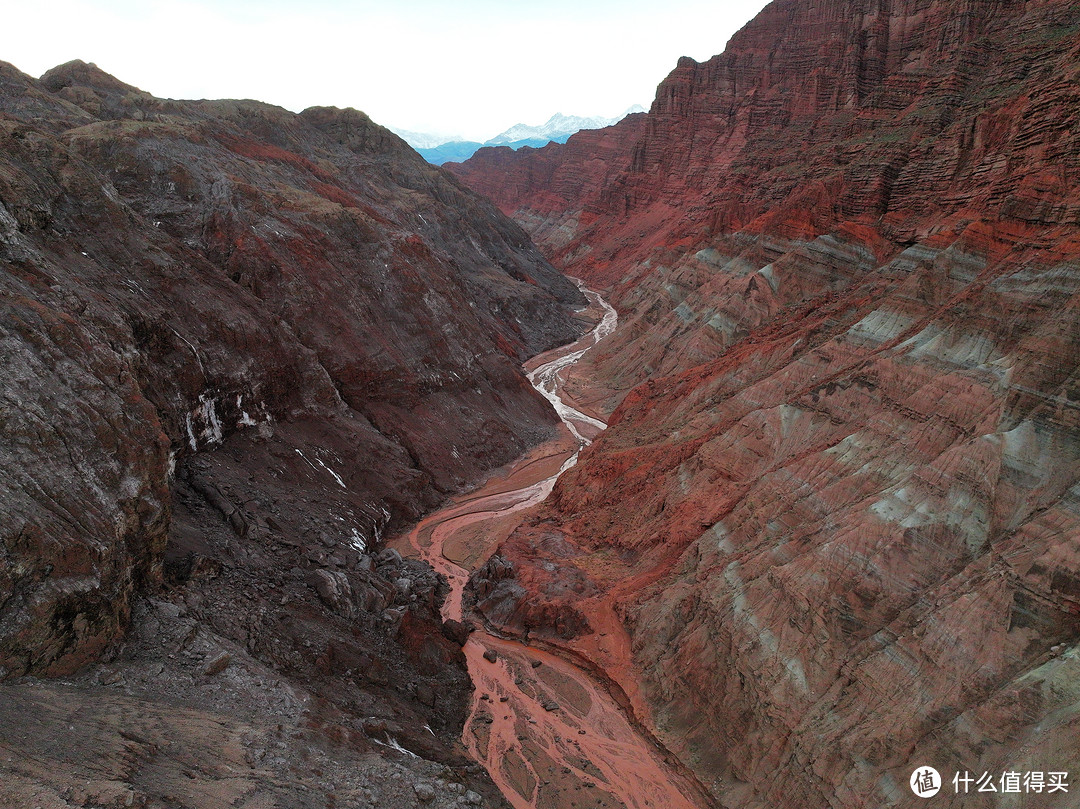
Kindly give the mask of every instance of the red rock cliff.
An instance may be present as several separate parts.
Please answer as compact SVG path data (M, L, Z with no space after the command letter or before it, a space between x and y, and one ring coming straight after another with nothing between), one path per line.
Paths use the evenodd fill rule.
M1080 10L1068 2L791 2L779 0L738 33L724 53L700 64L684 58L660 87L650 112L539 150L483 150L453 171L517 218L567 271L610 287L622 324L592 363L603 384L626 393L607 431L560 482L544 511L500 549L522 582L548 582L535 598L479 605L491 616L536 635L555 614L562 628L605 625L613 613L628 631L637 674L612 673L642 685L654 726L728 806L850 807L908 805L910 769L925 761L945 773L1076 768L1075 722L1080 565L1080 371ZM1027 806L1071 806L1069 795L1026 795ZM569 642L605 661L603 641L585 634ZM557 574L593 598L561 599ZM949 783L940 804L967 806ZM536 549L558 545L558 560Z
M514 152L506 148L483 149L465 163L448 167L526 224L543 245L566 264L602 282L618 281L627 271L627 259L647 255L658 245L679 247L678 238L706 244L711 235L745 229L790 235L815 235L849 219L875 223L898 243L941 227L941 217L1006 215L1026 221L1053 222L1075 220L1075 177L1070 174L1076 143L1072 86L1076 63L1075 9L1068 2L873 2L788 2L774 2L735 36L725 52L701 64L685 57L659 87L650 113L630 116L612 128L577 133L567 144Z

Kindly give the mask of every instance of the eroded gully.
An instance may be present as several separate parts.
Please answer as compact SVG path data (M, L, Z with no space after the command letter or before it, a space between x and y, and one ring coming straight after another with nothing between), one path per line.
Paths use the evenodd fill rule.
M481 629L474 632L464 648L475 689L473 706L462 735L468 752L485 767L514 809L564 809L590 807L693 809L685 779L668 765L654 743L628 717L602 683L564 657L514 640L498 638ZM616 312L597 293L584 289L599 323L580 340L530 361L529 380L549 399L563 421L560 437L523 456L479 489L424 519L396 546L424 558L448 579L452 588L443 609L444 619L462 619L461 597L469 574L523 518L521 512L545 499L559 476L576 462L579 452L607 425L563 400L560 374L616 328ZM483 657L488 649L498 654L494 663Z

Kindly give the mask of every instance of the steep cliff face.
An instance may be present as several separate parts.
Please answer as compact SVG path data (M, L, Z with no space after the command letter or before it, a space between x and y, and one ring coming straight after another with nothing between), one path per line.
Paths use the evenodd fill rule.
M700 65L685 58L659 88L651 113L532 152L483 151L454 171L512 213L568 272L610 286L622 325L591 361L605 388L625 394L607 430L560 481L546 509L499 549L521 587L503 586L481 610L507 627L550 635L591 655L630 689L639 679L652 723L728 807L907 805L910 770L926 761L941 771L1075 770L1076 695L1080 534L1080 394L1076 388L1080 291L1080 12L1066 2L786 2L779 0L733 38L726 52ZM610 653L613 615L626 631L637 670L627 673ZM1025 806L1069 806L1070 797L1027 794ZM967 806L950 785L935 801Z
M773 3L734 37L725 52L701 64L685 57L659 87L649 114L631 116L607 129L578 133L566 144L515 153L505 149L483 149L465 163L448 167L526 225L552 255L601 283L619 282L635 263L663 246L682 251L736 230L800 237L817 235L846 220L873 222L896 243L924 237L945 218L1005 216L1042 223L1075 221L1075 177L1069 173L1077 145L1071 105L1076 64L1075 8L1058 0L1035 3L985 1L950 4L924 0L878 3L848 0L813 3L780 0Z
M173 659L195 636L304 685L308 698L362 716L394 716L414 732L426 724L439 734L441 757L463 716L469 684L460 650L442 635L438 609L442 590L421 571L371 557L383 532L408 523L444 497L548 434L557 418L518 370L523 357L570 339L579 331L569 308L583 301L575 286L551 268L519 227L358 111L316 108L297 114L249 101L186 102L157 99L78 61L33 79L0 64L0 365L0 537L0 677L71 674L107 653ZM151 636L132 653L116 649L140 591L166 580L170 608L162 639L186 621L177 649ZM169 689L167 676L139 693L150 701Z

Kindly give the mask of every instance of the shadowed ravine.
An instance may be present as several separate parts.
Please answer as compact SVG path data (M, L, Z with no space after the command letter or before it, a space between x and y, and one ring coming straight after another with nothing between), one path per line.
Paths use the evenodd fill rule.
M476 689L473 707L463 733L463 741L474 759L483 764L509 801L518 809L568 807L693 807L687 783L664 763L664 755L631 721L601 683L563 657L477 629L464 647ZM424 519L399 545L402 551L419 554L448 579L452 588L444 607L444 618L461 620L462 593L470 571L488 556L517 514L547 498L557 478L575 463L579 453L606 425L561 399L561 372L578 361L591 347L615 330L616 312L597 293L585 291L600 320L597 326L580 340L532 360L529 380L550 400L564 422L559 437L517 460L482 488ZM493 662L483 658L488 649L499 656Z

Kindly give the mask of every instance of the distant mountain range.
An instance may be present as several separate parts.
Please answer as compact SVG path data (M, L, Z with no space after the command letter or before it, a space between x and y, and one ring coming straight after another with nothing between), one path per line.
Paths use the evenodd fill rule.
M580 130L602 128L614 124L629 114L646 111L641 105L634 105L619 115L611 118L574 116L557 113L542 125L534 126L523 124L516 124L493 138L486 141L484 145L508 145L534 139L544 139L546 143L554 140L563 139Z
M439 133L425 133L389 127L394 133L398 135L415 149L426 148L433 148L451 142L462 142L466 140L462 135Z
M460 162L466 160L482 147L505 145L516 150L525 146L539 148L551 142L564 143L573 134L581 130L602 128L616 123L627 115L646 111L641 105L635 104L619 115L611 118L574 116L556 113L542 125L517 124L485 142L470 141L454 136L416 132L400 129L392 129L429 162L438 165L448 162Z

